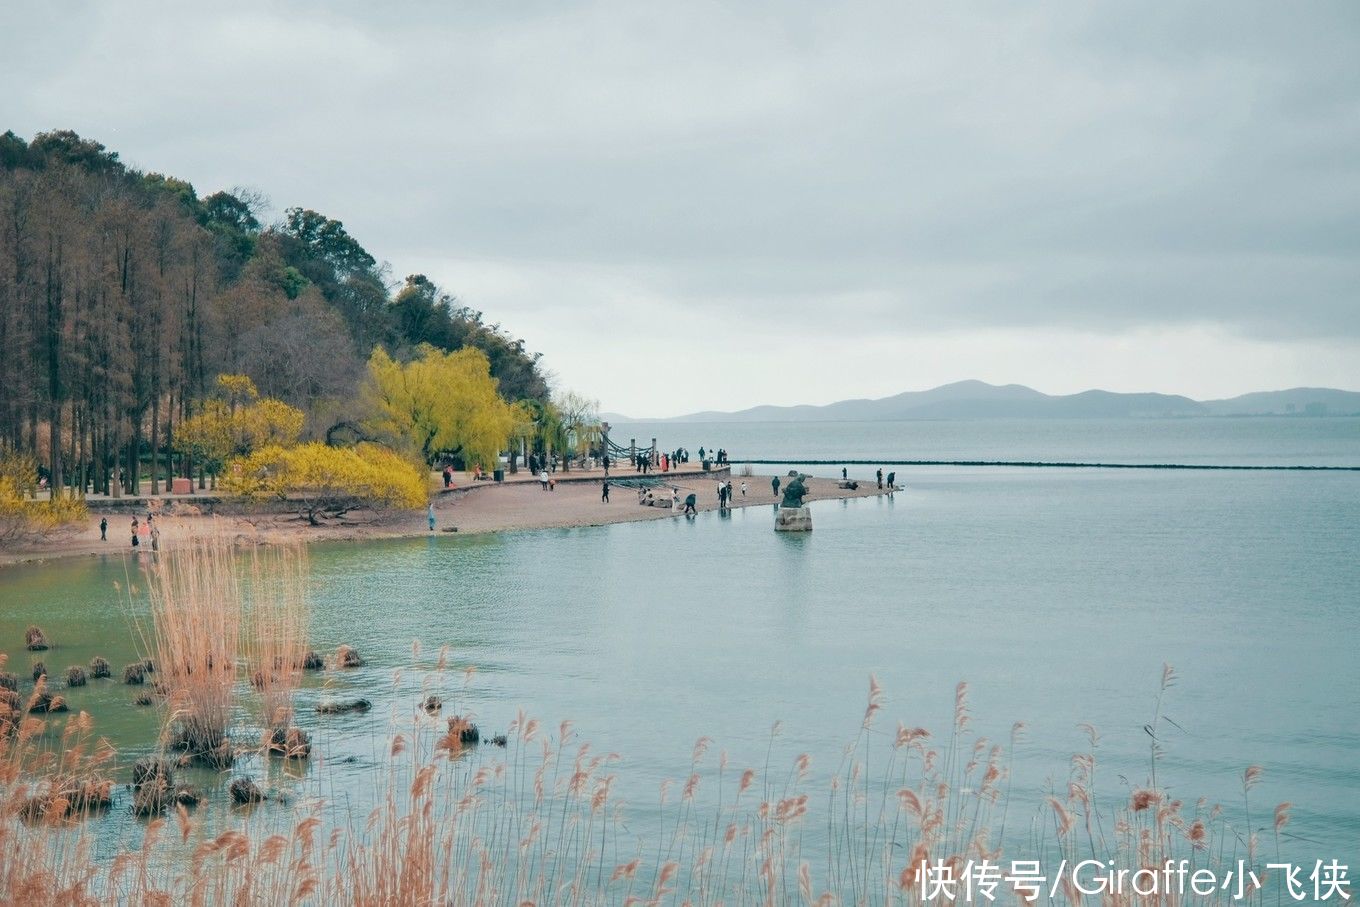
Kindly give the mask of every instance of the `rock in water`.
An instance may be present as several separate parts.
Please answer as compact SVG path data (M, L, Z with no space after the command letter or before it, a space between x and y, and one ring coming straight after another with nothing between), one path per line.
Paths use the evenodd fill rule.
M111 677L111 667L108 661L102 657L96 656L90 661L90 677L96 679L107 678Z
M85 670L79 666L69 666L65 674L66 682L68 687L81 687L86 685L87 681L87 676Z
M810 509L806 506L794 507L786 507L780 506L776 511L775 530L789 532L809 532L813 530Z
M31 651L41 651L50 648L42 630L36 626L29 626L25 632L26 648Z
M126 685L139 685L144 683L145 677L145 664L138 662L126 666L123 673L123 680Z
M170 765L166 760L155 757L145 757L134 763L132 771L132 781L134 788L140 788L149 783L159 783L168 789L173 783L173 771Z
M301 666L305 670L320 670L324 668L324 660L316 651L310 650L304 655Z
M250 778L235 778L229 785L229 791L233 801L238 804L250 804L262 802L266 797Z
M322 714L340 714L352 712L367 712L371 707L371 702L365 699L357 699L353 700L331 701L318 703L315 710Z
M338 647L336 654L336 663L339 668L356 668L364 666L364 661L355 649L347 645L342 645Z

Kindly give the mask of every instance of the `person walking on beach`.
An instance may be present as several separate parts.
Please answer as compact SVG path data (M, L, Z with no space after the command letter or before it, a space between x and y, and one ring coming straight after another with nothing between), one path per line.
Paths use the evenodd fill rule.
M772 492L776 498L779 496L780 480L778 476L773 476L771 479Z
M602 484L602 495L601 499L602 503L609 503L610 499L610 482L606 479Z
M747 492L747 484L744 479L740 487L742 497L745 497Z
M842 469L842 480L844 481L848 480L848 470L845 466Z
M433 503L429 503L427 510L427 519L429 531L432 532L436 529L436 515Z
M101 518L99 526L100 530L100 541L107 541L106 531L107 533L107 518Z
M878 468L876 472L877 485L879 489L883 489L883 472L881 468Z

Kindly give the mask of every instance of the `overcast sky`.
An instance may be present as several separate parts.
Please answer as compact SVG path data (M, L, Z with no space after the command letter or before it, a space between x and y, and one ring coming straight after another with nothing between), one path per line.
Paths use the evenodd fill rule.
M881 396L971 377L1065 393L1095 387L1219 396L1306 384L1360 389L1360 3L929 3L270 3L13 3L0 16L0 132L72 128L117 150L129 164L190 179L200 191L254 186L282 208L306 205L338 219L398 277L421 271L540 350L559 383L599 398L606 409L637 416Z

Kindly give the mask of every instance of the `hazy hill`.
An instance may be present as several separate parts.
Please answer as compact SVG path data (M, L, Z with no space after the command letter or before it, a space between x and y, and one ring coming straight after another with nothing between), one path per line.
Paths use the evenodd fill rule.
M709 422L738 421L883 421L943 419L1042 418L1140 418L1282 414L1337 415L1360 414L1360 392L1306 388L1249 394L1225 400L1196 401L1184 396L1153 393L1116 393L1097 389L1069 395L1049 395L1022 385L993 385L971 379L921 391L911 391L880 399L853 399L820 406L760 406L735 412L705 411L661 420L645 420L607 413L605 420L618 423L644 421Z

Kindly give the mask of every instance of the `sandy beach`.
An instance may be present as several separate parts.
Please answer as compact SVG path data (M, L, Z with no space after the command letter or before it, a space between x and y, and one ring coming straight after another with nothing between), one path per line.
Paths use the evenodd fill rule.
M643 478L639 473L612 471L610 503L601 502L603 471L556 473L554 490L547 491L523 469L502 483L474 480L470 474L455 473L453 489L435 493L436 534L456 531L460 534L591 526L682 517L668 506L644 506L638 502L638 490L616 483ZM223 506L216 515L200 512L208 508L201 498L163 496L151 499L151 507L160 512L161 549L172 551L177 540L203 532L213 523L237 535L267 543L348 541L430 535L425 510L381 513L358 511L315 527L294 513L271 510L242 513ZM0 552L0 566L131 550L129 524L133 515L145 516L131 500L112 501L91 499L89 503L90 517L84 529L22 549ZM669 487L677 487L682 505L686 494L695 493L700 511L718 509L717 483L727 472L707 473L695 469L648 475L666 484L653 490L654 496L669 501ZM771 506L780 500L772 491L770 475L730 476L734 491L733 507ZM808 478L806 501L864 497L886 493L871 483L861 483L858 489L842 489L834 479ZM109 520L107 541L100 541L98 525L102 516Z

